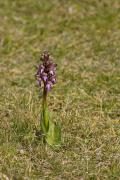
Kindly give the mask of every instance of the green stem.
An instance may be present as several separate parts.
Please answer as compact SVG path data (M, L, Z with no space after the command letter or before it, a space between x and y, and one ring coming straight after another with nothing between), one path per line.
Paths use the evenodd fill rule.
M45 88L45 84L44 86L43 95L43 108L44 110L47 105L47 93Z
M45 88L45 87L44 85L43 96L43 102L42 107L43 105L42 110L42 116L41 125L43 133L46 134L48 130L49 122L48 112L47 105L47 92Z

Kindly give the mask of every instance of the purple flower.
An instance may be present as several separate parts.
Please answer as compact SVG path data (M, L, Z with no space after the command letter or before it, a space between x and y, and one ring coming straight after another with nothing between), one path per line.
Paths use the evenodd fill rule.
M41 86L41 82L43 82L46 92L49 92L51 89L52 85L56 83L56 68L57 64L54 64L48 52L44 52L41 58L41 59L43 63L39 65L39 66L37 70L36 77L38 81L39 86Z
M54 85L56 83L56 79L53 77L52 76L51 81Z
M49 83L48 82L45 86L46 91L49 92L51 89L51 84Z
M40 65L38 69L37 74L40 75L44 72L44 66L42 65Z
M50 70L49 74L51 75L55 75L54 74L53 70Z
M44 75L41 75L41 80L42 78L43 82L46 82L48 78L46 74L42 74Z

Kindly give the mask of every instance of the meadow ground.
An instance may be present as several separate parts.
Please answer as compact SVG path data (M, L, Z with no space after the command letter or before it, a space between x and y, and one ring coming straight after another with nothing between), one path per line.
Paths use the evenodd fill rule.
M60 180L58 179L75 180L100 180L115 180L120 179L120 0L70 0L66 1L62 0L20 0L0 0L0 179L4 180L9 179L17 180L26 179L41 179ZM39 118L41 107L41 93L36 85L34 77L36 70L34 66L39 63L39 57L41 52L46 49L49 50L58 65L58 82L49 95L48 103L55 120L62 122L62 147L58 150L54 150L48 146L44 146L41 141L36 138L35 132L39 125Z

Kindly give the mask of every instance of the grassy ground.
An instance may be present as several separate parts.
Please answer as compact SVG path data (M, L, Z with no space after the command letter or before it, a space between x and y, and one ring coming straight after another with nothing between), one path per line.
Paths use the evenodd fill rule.
M0 173L0 179L4 180L11 179L15 180L28 179L33 180L44 179L57 180L61 179L72 180L104 180L116 180L120 178L120 0L70 0L66 1L62 0L20 0L0 0ZM41 92L39 91L34 78L35 70L34 65L38 63L40 54L45 49L49 50L55 59L55 61L58 65L58 82L49 95L49 107L54 113L54 118L58 121L62 121L62 145L60 149L56 151L47 146L45 147L40 140L36 140L35 129L39 127L39 118L41 106Z

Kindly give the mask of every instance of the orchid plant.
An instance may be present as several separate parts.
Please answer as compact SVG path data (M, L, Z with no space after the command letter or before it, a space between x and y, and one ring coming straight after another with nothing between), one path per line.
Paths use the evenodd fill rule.
M50 113L48 109L47 100L47 98L48 94L53 86L56 82L56 70L57 64L54 64L52 58L51 58L49 53L48 52L44 52L41 57L42 63L37 68L37 72L35 76L37 80L37 82L40 88L41 87L43 83L43 96L42 109L40 122L40 126L45 142L52 146L59 146L61 141L61 129L59 123L58 123L54 121L53 120Z

